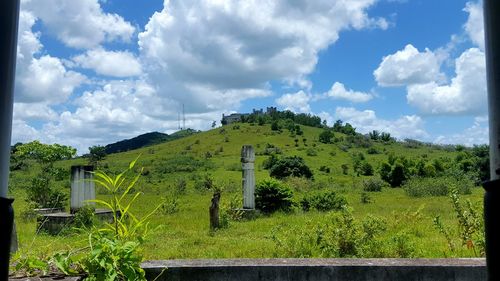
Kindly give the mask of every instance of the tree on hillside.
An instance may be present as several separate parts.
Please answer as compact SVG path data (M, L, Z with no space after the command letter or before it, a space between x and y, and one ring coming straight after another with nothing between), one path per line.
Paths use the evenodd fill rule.
M31 184L26 190L28 202L35 207L42 208L53 207L63 207L67 198L66 194L59 189L56 189L51 182L54 178L65 178L60 174L64 175L64 170L56 168L54 168L54 163L57 161L69 159L76 155L76 149L71 147L57 144L43 144L38 141L34 141L26 144L19 145L16 149L15 155L22 161L33 160L40 164L41 168L40 172L32 179Z
M309 167L305 163L304 159L298 156L288 156L277 160L275 164L270 168L270 176L278 179L282 179L288 177L304 177L309 179L313 178L313 174Z
M34 160L41 164L46 165L52 165L54 162L62 160L70 159L76 155L76 149L69 146L67 146L56 144L48 145L50 144L43 144L36 140L35 141L17 146L15 156L25 160L30 159Z
M105 159L106 155L107 157L106 149L104 146L96 145L97 146L93 146L89 147L89 154L87 155L89 162L89 164L97 167L99 163L100 162Z
M319 141L322 143L328 144L332 142L332 138L334 137L334 133L330 130L328 129L326 129L322 131L319 136Z

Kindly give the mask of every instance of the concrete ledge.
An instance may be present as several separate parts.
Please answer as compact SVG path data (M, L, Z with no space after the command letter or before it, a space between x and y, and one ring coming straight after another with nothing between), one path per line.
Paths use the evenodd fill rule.
M333 280L348 280L352 281L371 280L402 280L406 281L415 280L423 281L430 280L472 280L477 281L486 279L486 270L485 259L225 259L211 260L202 259L198 260L175 260L149 261L142 263L148 280L153 280L160 274L158 281L165 280L179 281L183 280L226 281L274 280L278 281L285 280L308 280L312 281Z

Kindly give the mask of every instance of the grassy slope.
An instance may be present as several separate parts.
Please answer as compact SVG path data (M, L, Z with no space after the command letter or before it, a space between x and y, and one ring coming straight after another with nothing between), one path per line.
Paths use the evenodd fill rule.
M119 171L140 154L139 165L151 172L142 178L139 184L145 193L135 211L145 214L162 201L161 197L173 189L174 182L179 178L188 179L188 194L180 196L180 211L174 215L158 214L153 219L152 224L161 227L152 233L145 247L146 257L155 259L178 258L275 257L274 244L269 237L272 229L278 225L307 227L305 223L322 218L326 214L317 212L303 213L299 211L291 214L277 214L252 221L232 223L230 228L219 231L214 235L210 235L208 229L208 209L211 193L195 190L193 179L209 172L214 178L216 183L226 187L226 191L223 195L223 203L240 193L241 172L236 169L240 164L240 149L243 144L252 144L258 153L263 151L266 143L272 143L282 149L284 155L298 155L303 157L315 174L315 182L320 183L326 188L337 190L345 195L357 218L362 218L369 214L385 217L389 222L389 236L405 229L409 232L417 248L417 255L423 257L440 257L447 256L445 241L432 226L432 217L439 214L445 223L451 224L453 217L451 205L446 197L423 198L418 199L407 197L401 189L384 189L382 193L370 193L374 202L369 204L361 204L359 183L365 178L342 174L341 165L346 164L352 167L351 152L363 152L368 160L376 169L380 162L387 159L387 155L383 154L368 155L364 148L352 148L347 152L342 151L337 145L319 143L317 139L321 129L302 126L305 135L299 137L299 147L295 147L294 139L286 130L281 133L272 132L269 126L251 126L247 124L240 124L240 129L233 129L232 125L224 127L224 132L219 128L166 143L123 153L110 155L105 162L111 171ZM45 235L34 236L35 222L24 222L18 218L18 231L22 248L46 252L68 247L75 248L86 239L83 235L53 237ZM160 174L155 172L160 161L185 155L190 155L203 160L207 151L214 155L210 160L215 168L208 171L184 172ZM430 159L445 156L453 160L455 153L424 146L410 149L399 143L388 145L376 143L375 147L380 151L393 152L397 155L403 155L409 158L417 158L426 153ZM400 217L405 210L415 211L422 206L422 220L412 223ZM260 167L267 156L257 155L256 160L256 181L268 178L268 172ZM13 173L11 181L18 184L33 172ZM480 202L482 195L482 189L474 188L472 195L465 196L475 202ZM85 164L84 158L57 163L65 167L75 164ZM15 204L17 218L25 206L23 199L18 199ZM318 156L306 156L306 148L312 148L315 143ZM332 171L328 174L319 172L320 166L328 166ZM14 196L22 198L22 189L15 187ZM297 198L302 198L303 190L294 192ZM302 138L306 138L308 146L304 146ZM473 253L464 252L459 255L467 256Z

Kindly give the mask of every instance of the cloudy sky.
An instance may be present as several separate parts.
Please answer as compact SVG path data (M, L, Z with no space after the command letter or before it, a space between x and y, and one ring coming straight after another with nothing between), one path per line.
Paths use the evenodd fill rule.
M83 154L90 145L102 145L152 131L171 133L178 129L178 118L184 104L186 115L186 127L203 130L209 128L215 119L219 124L222 113L245 112L270 106L319 115L331 125L337 118L349 122L362 134L374 129L389 132L395 137L442 143L480 144L488 142L485 66L481 2L454 0L429 1L423 0L180 0L77 0L22 0L19 27L13 132L13 143L37 139L47 143L59 143L74 146Z

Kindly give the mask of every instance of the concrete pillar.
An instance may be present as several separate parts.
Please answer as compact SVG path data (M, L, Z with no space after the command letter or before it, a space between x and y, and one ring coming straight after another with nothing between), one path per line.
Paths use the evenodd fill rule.
M86 205L95 205L95 202L86 202L86 200L95 200L95 185L93 179L93 174L94 166L71 166L71 191L70 208L70 212L73 213L77 211L82 207Z
M243 209L255 209L255 176L254 169L255 155L253 147L250 145L243 145L241 152L242 172L243 176L242 180L243 192Z

